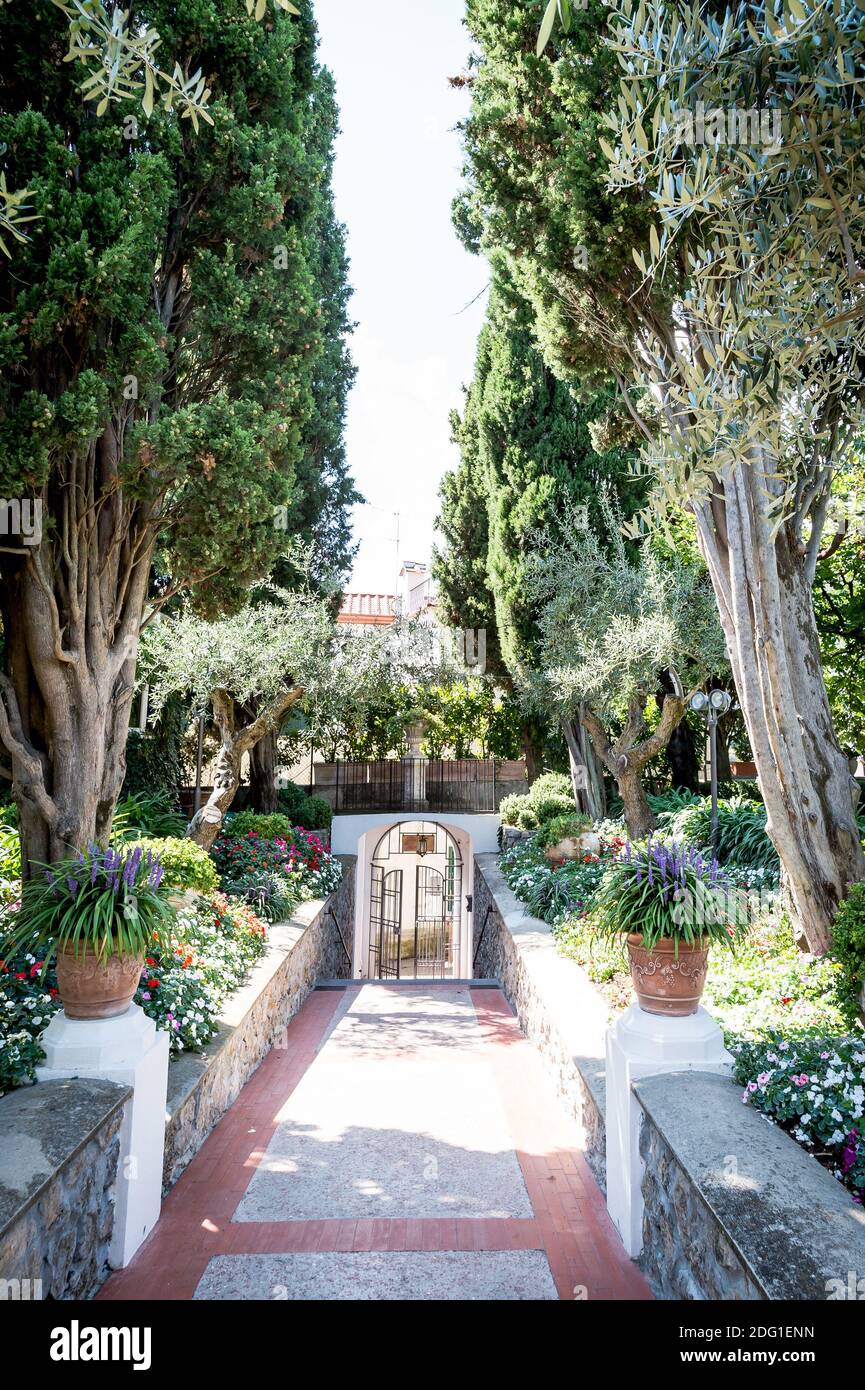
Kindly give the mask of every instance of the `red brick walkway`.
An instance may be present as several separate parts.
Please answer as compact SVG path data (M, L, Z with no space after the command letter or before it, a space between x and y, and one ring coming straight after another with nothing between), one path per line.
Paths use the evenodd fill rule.
M106 1299L191 1300L211 1258L229 1255L269 1256L292 1252L544 1251L560 1298L643 1299L651 1296L641 1274L627 1257L607 1214L603 1197L578 1147L575 1126L556 1101L533 1046L524 1038L503 995L495 989L471 990L471 999L480 1028L482 1065L490 1065L534 1216L530 1217L463 1217L284 1220L231 1220L279 1126L278 1114L309 1069L332 1045L321 1043L345 994L337 991L315 991L289 1025L283 1042L265 1059L167 1197L159 1223L127 1269L113 1274L98 1297ZM356 1001L360 988L349 987L350 1002Z

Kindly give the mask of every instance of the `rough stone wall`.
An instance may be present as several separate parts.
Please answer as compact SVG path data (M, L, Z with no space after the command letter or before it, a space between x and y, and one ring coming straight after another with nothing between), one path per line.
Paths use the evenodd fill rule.
M502 909L503 898L513 899L497 868L479 860L476 864L473 909L475 963L473 976L498 980L525 1033L539 1051L563 1102L582 1129L587 1160L602 1190L606 1187L606 1140L603 1091L603 1067L586 1059L582 1066L562 1025L561 1013L540 984L531 964L538 958L538 937L555 953L548 926L522 912L521 927L535 928L527 943L510 929ZM578 966L557 957L562 965L580 973L587 989L594 993L593 987ZM579 1001L574 997L571 1008L578 1011ZM602 1051L603 1033L598 1040Z
M644 1202L643 1238L644 1246L639 1262L658 1297L676 1300L760 1300L766 1298L691 1179L682 1168L665 1139L649 1117L645 1116L641 1127L640 1150L645 1166L642 1187Z
M343 878L337 890L310 916L308 905L302 907L287 928L286 944L271 947L272 954L279 950L281 956L275 969L273 956L259 963L247 993L255 993L248 1006L232 1009L230 1000L224 1024L202 1054L190 1054L171 1063L169 1070L169 1115L166 1130L163 1182L165 1192L172 1186L265 1056L277 1044L286 1027L319 979L346 978L351 972L334 920L338 921L349 955L352 951L355 881L354 858L346 856L343 862ZM274 943L281 932L277 927L273 931ZM260 976L270 974L258 989Z
M44 1083L12 1093L0 1101L0 1146L3 1152L3 1184L0 1188L0 1301L33 1299L80 1300L92 1298L107 1276L119 1150L119 1133L129 1089L107 1081L79 1079Z

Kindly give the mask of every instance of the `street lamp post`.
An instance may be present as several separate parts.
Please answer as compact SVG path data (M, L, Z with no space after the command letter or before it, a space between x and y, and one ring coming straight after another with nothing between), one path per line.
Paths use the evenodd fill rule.
M728 711L732 701L729 693L722 689L715 689L710 692L698 691L690 698L690 707L698 713L705 712L707 716L710 751L711 809L711 842L713 859L717 859L718 841L717 774L717 723L720 716Z

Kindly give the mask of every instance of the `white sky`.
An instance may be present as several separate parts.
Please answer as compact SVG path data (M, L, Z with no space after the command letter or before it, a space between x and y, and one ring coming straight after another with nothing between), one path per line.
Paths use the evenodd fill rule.
M359 372L349 405L347 440L348 465L368 505L354 510L355 535L361 542L349 588L393 593L398 569L395 512L399 512L399 558L429 562L440 477L458 458L449 440L448 411L462 404L462 385L470 382L486 296L465 308L488 284L487 264L463 251L450 224L450 203L459 186L460 142L454 126L468 108L467 92L448 87L447 77L463 71L470 43L462 24L463 0L316 0L315 10L321 34L320 58L334 73L343 129L336 149L335 192L338 215L347 227L354 295L350 309L358 325L351 348Z

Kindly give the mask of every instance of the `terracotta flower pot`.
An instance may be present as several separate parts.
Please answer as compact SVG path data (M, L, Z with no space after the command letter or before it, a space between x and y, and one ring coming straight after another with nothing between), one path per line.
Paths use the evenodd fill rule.
M83 950L76 956L73 948L68 946L57 951L56 966L59 992L66 1016L73 1019L108 1019L124 1013L130 1005L139 983L144 963L144 957L118 956L114 954L98 957L90 950Z
M691 1015L697 1012L705 983L708 962L709 944L678 942L678 955L673 938L661 938L651 951L645 946L641 934L629 934L628 949L632 980L640 1007L647 1013L678 1017Z

